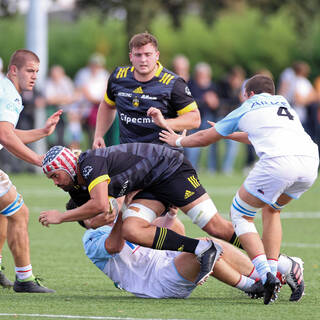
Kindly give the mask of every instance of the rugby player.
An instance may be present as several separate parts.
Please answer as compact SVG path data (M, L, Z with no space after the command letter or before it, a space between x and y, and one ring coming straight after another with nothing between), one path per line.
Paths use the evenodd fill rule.
M190 136L178 135L171 129L160 132L160 139L170 145L187 147L204 146L214 143L223 138L227 138L253 145L257 154L260 159L251 171L234 198L230 210L232 222L236 233L242 245L247 252L260 276L266 291L263 302L268 305L279 285L275 275L276 275L282 235L280 213L284 206L292 200L298 198L311 187L317 177L319 161L318 147L304 130L298 116L284 97L275 95L275 87L272 79L263 75L256 75L248 80L245 85L245 100L243 104L214 125L209 129L200 131ZM290 301L299 301L304 293L304 283L301 268L293 263L294 267L293 278L296 289L291 294ZM261 240L254 224L254 218L259 207L263 209L263 240Z
M28 50L18 50L12 54L9 64L7 76L0 80L0 149L4 147L15 156L34 165L41 166L43 157L26 146L26 144L36 141L51 134L54 130L60 118L62 111L61 109L48 118L44 128L29 130L21 130L15 129L20 113L23 108L21 95L22 91L31 91L35 84L39 67L39 59L37 55ZM50 293L55 291L43 286L37 278L33 274L30 259L29 245L28 226L29 211L23 200L22 196L19 194L6 173L0 170L0 213L2 216L0 222L2 226L1 232L5 232L4 229L7 222L7 235L8 245L13 256L15 264L16 279L13 286L14 291L19 292L44 293ZM2 234L2 239L1 246L4 243Z
M104 99L100 104L98 112L93 149L105 147L105 143L103 137L110 127L117 112L119 117L120 127L120 143L143 142L163 144L159 139L160 130L169 126L176 131L198 128L201 122L198 107L185 81L173 72L163 67L159 61L160 54L157 39L152 35L146 32L134 35L129 42L129 58L133 66L117 67L109 78L107 89ZM231 222L221 217L218 212L212 211L211 215L207 215L200 225L194 220L204 231L211 235L225 240L235 245L240 246L239 240L234 232ZM159 200L149 193L148 200ZM182 148L174 147L182 152Z

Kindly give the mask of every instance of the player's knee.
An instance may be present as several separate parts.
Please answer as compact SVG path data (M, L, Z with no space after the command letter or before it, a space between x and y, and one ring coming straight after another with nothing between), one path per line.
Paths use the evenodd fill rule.
M8 217L8 218L14 215L19 212L23 212L23 214L27 215L27 216L29 215L28 211L24 213L25 209L23 208L27 208L24 204L24 202L22 197L18 192L14 200L7 206L0 211L0 213L4 216Z
M214 204L211 199L208 199L196 205L186 213L192 221L193 223L198 225L201 229L204 228L215 215L217 212L217 210Z
M141 219L132 219L130 218L123 221L122 230L122 235L124 239L130 242L137 243L140 241L141 237L141 233L143 233L143 229L151 225L148 222Z
M140 203L133 203L128 206L128 207L123 213L122 217L123 221L130 217L139 218L144 220L150 223L157 217L156 213L151 209L145 206Z
M257 233L257 231L253 222L248 221L248 217L249 218L253 219L258 209L249 205L240 198L238 193L237 193L233 200L231 207L230 212L231 219L234 230L238 237L242 235L242 234L251 233Z

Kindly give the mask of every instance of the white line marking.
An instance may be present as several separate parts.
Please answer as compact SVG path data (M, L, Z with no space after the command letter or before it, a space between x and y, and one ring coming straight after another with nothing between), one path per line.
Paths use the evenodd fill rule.
M146 318L131 318L125 317L127 318L121 317L114 317L94 316L87 316L67 315L59 315L39 314L18 314L12 313L14 314L6 313L0 313L0 317L3 316L8 316L17 317L21 316L26 317L30 317L49 318L53 318L74 319L84 319L105 320L164 320L164 319ZM188 320L186 319L166 319L167 320Z

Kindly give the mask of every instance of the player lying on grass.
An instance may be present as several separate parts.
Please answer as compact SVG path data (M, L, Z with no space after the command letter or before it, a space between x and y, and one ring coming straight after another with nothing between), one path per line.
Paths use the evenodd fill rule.
M262 75L256 75L248 80L245 85L245 101L241 106L230 113L211 128L188 136L175 134L172 130L160 132L160 139L168 144L188 147L205 146L216 142L225 137L253 145L259 159L234 197L230 210L231 219L236 233L256 268L266 289L264 303L268 304L277 288L278 284L276 277L278 258L280 251L282 235L280 212L292 199L297 199L312 186L317 177L319 162L319 156L317 146L303 128L297 114L284 97L275 94L275 87L272 79ZM302 275L297 267L294 278L299 289L290 297L290 301L297 301L302 297L304 286ZM262 241L254 225L254 218L259 208L262 208L263 216L263 237Z
M86 255L98 268L112 280L117 288L125 290L138 297L147 298L187 298L196 287L196 282L200 269L200 265L196 255L189 253L163 250L161 251L139 246L125 240L122 236L121 230L122 226L122 213L120 212L115 224L102 225L114 218L114 216L102 214L88 220L84 220L81 224L87 228L93 225L98 229L88 229L83 236L83 243ZM261 297L264 290L263 286L255 284L255 280L240 274L240 269L237 265L234 257L242 254L239 249L221 240L211 238L215 243L219 242L225 253L215 264L212 275L219 280L229 285L248 292L253 296ZM184 226L172 211L163 216L155 219L152 224L169 228L180 234L185 235ZM69 210L76 207L74 201L70 200L67 206Z

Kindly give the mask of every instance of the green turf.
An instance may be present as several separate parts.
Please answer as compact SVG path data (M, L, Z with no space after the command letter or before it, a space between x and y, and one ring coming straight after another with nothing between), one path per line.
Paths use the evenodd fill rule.
M291 319L320 319L320 268L320 247L319 243L320 213L319 181L299 200L287 206L283 214L283 244L282 251L288 254L303 257L305 265L306 294L299 303L292 303L288 301L290 293L288 286L282 288L279 299L275 304L264 306L262 300L251 300L239 291L211 279L204 285L196 289L187 300L152 300L135 298L130 294L116 289L113 285L85 256L82 249L81 237L84 231L74 222L47 228L42 227L37 221L40 211L47 209L63 209L67 196L43 176L20 175L11 177L30 209L30 222L29 229L31 245L31 256L34 273L44 278L45 285L56 290L55 294L46 295L36 294L17 294L7 290L0 290L0 313L98 316L114 318L165 319L241 319ZM211 195L222 214L227 215L233 195L242 182L243 176L239 175L228 177L220 175L212 176L202 173L200 179ZM14 268L8 248L4 247L3 258L9 278L14 279ZM180 215L186 225L187 233L192 236L199 236L203 234L197 227L192 225L185 216ZM0 316L0 319L32 319L25 316ZM257 219L257 226L261 226L261 219Z

